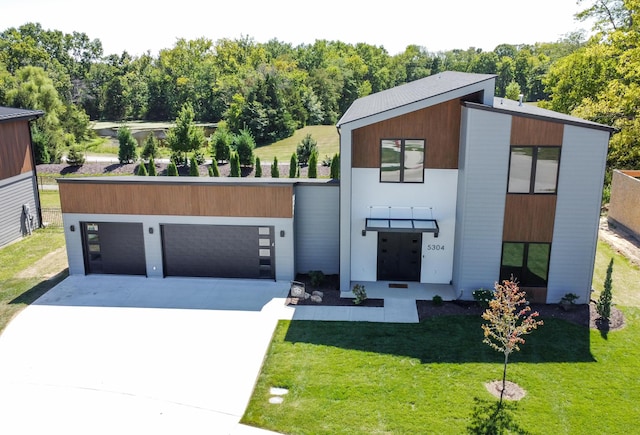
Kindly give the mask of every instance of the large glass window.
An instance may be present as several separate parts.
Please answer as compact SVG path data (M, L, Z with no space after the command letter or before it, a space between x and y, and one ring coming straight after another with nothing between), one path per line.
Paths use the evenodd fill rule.
M530 287L543 287L547 286L548 273L550 250L550 244L543 243L503 242L502 259L500 274L500 281L511 279L512 275L518 281L521 286Z
M381 141L381 151L380 182L393 182L422 183L424 180L424 155L425 141L413 139L385 139Z
M545 194L543 193L555 194L557 189L557 181L560 153L560 147L542 146L528 146L526 147L511 147L508 187L508 193L526 193Z

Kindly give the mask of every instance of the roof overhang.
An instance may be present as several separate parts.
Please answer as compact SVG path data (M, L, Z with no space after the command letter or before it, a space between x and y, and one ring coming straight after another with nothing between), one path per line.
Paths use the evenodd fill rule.
M436 219L390 218L366 218L365 225L365 231L392 232L415 233L433 233L436 238L439 236L439 226Z

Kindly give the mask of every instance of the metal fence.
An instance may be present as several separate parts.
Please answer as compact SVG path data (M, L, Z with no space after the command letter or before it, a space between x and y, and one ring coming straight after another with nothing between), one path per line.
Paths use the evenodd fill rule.
M60 208L41 208L42 217L43 225L49 227L49 226L58 227L62 227L63 225L62 217L62 213Z

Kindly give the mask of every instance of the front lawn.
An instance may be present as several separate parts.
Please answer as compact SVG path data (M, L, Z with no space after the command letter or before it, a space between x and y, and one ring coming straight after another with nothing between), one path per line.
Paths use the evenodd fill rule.
M37 229L31 236L0 249L0 334L12 318L21 310L30 304L60 281L65 276L58 276L52 279L48 279L50 275L55 275L65 269L66 265L61 266L61 262L57 261L53 258L65 245L64 234L62 228Z
M464 434L473 421L472 416L477 399L488 406L496 400L485 390L484 383L501 377L501 355L482 343L481 319L469 316L432 318L420 324L387 324L336 322L281 321L276 330L254 393L243 419L244 423L284 433L307 434L418 434ZM624 309L628 325L622 330L609 333L606 340L598 332L560 320L545 318L545 325L531 335L519 353L513 354L507 377L527 390L525 398L518 402L513 413L514 423L528 432L540 434L633 433L640 418L640 385L637 374L640 364L640 354L637 344L640 339L639 308ZM269 404L271 386L289 389L282 404Z

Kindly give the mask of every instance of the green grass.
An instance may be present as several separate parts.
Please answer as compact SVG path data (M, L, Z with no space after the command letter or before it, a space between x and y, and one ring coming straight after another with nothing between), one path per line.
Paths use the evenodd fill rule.
M481 318L469 316L451 316L430 319L420 324L386 324L335 322L281 321L277 327L252 397L242 421L247 424L285 433L308 434L454 434L467 433L471 425L482 426L484 416L491 416L496 402L483 386L487 382L501 378L502 356L482 343ZM521 351L512 355L507 376L526 390L525 398L511 406L509 413L513 424L532 434L635 433L640 414L640 381L637 375L640 365L640 305L639 296L640 270L614 251L604 241L598 244L593 288L601 289L609 258L614 257L614 301L624 313L627 325L622 330L609 332L605 339L599 332L556 319L543 319L545 324L529 336ZM281 405L268 404L270 386L290 389Z
M594 270L593 285L595 291L592 295L592 299L597 300L601 291L602 291L607 267L611 258L614 258L612 278L612 286L613 303L617 305L640 307L640 268L633 264L625 257L619 254L612 249L610 245L599 239L596 255L596 261Z
M471 423L476 398L491 404L496 400L485 390L484 383L501 378L501 355L482 343L481 318L468 316L432 318L420 324L387 324L334 322L282 321L278 324L255 390L243 419L244 423L284 433L309 434L412 434L416 433L451 434L465 433ZM639 417L640 384L637 374L640 364L640 351L636 344L640 338L640 309L629 308L624 310L629 325L623 330L609 333L606 340L596 331L555 319L545 319L545 325L529 336L521 352L512 355L507 378L517 383L528 392L512 412L515 423L529 432L543 434L634 433ZM290 389L281 405L268 404L270 386Z
M61 208L60 201L59 190L42 190L39 192L41 207L44 208Z
M277 157L280 163L289 163L292 154L296 151L297 146L304 138L307 134L311 134L312 138L317 141L319 163L327 156L331 157L335 154L339 152L339 136L335 126L308 126L296 131L293 136L268 145L260 146L255 149L254 154L261 159L262 164L272 163L274 158Z
M17 313L51 288L64 277L61 276L55 279L48 280L41 277L19 278L19 274L49 253L65 245L64 234L61 228L38 229L30 236L17 242L0 249L0 303L0 333Z

